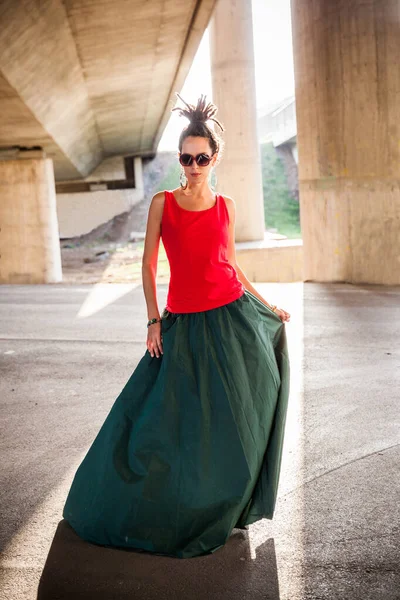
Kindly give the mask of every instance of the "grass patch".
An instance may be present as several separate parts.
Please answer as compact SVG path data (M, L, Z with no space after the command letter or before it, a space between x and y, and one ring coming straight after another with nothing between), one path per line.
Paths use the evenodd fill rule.
M283 162L278 156L272 143L261 144L262 175L263 185L264 211L266 228L276 228L280 234L285 235L290 238L296 238L301 237L299 203L291 195L288 186Z

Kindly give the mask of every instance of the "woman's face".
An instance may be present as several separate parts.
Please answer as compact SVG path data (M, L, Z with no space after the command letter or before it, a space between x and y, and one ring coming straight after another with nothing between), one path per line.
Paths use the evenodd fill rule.
M183 141L182 148L182 152L177 154L179 155L188 153L195 157L200 153L204 153L211 157L212 151L208 138L193 136L189 136ZM209 174L217 159L217 152L212 158L211 162L206 166L199 166L194 159L191 165L183 168L188 181L191 184L198 183L202 183L208 179Z

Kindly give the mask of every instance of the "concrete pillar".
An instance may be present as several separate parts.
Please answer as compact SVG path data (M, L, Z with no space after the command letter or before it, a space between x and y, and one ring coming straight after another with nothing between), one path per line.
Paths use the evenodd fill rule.
M400 124L400 74L398 66L400 51L400 11L398 2L393 0L354 0L347 2L340 0L292 0L292 17L296 91L297 139L299 159L300 209L304 251L304 280L327 281L346 281L356 283L400 284Z
M247 0L218 0L210 24L210 53L213 96L212 100L218 107L216 118L220 119L225 128L223 135L225 147L221 163L216 167L217 183L217 191L232 197L236 204L236 241L263 240L265 228L260 151L257 130L253 37L251 2ZM216 132L220 132L219 127L215 125Z
M24 284L29 283L52 283L62 281L61 257L58 228L53 163L50 158L25 158L27 159L4 160L0 161L0 283Z
M143 166L142 157L138 156L137 155L134 159L133 164L134 168L135 188L136 190L140 190L143 194L144 196L144 185Z

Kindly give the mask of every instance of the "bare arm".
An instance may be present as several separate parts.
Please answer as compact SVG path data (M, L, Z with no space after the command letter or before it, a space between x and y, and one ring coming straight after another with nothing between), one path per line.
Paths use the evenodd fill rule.
M158 192L153 197L149 209L146 230L144 249L142 260L142 280L144 293L147 306L148 319L156 318L160 318L160 314L157 301L156 286L156 281L157 269L159 246L161 234L161 224L164 202L164 192Z
M224 196L229 214L229 233L228 256L228 261L235 269L238 275L238 279L243 283L244 287L252 293L262 302L270 308L271 306L259 293L254 287L248 279L238 264L236 259L235 240L235 225L236 209L234 200L228 196Z

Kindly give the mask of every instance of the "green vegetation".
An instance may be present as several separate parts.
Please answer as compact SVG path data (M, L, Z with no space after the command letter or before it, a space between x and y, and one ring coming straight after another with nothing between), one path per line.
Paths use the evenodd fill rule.
M169 190L175 189L179 186L180 182L180 171L181 167L178 161L177 161L171 165L166 174L157 186L156 191Z
M288 186L283 163L278 156L272 143L265 143L260 146L263 178L264 209L266 229L276 228L280 234L285 235L289 238L301 238L300 222L299 203L291 195Z

